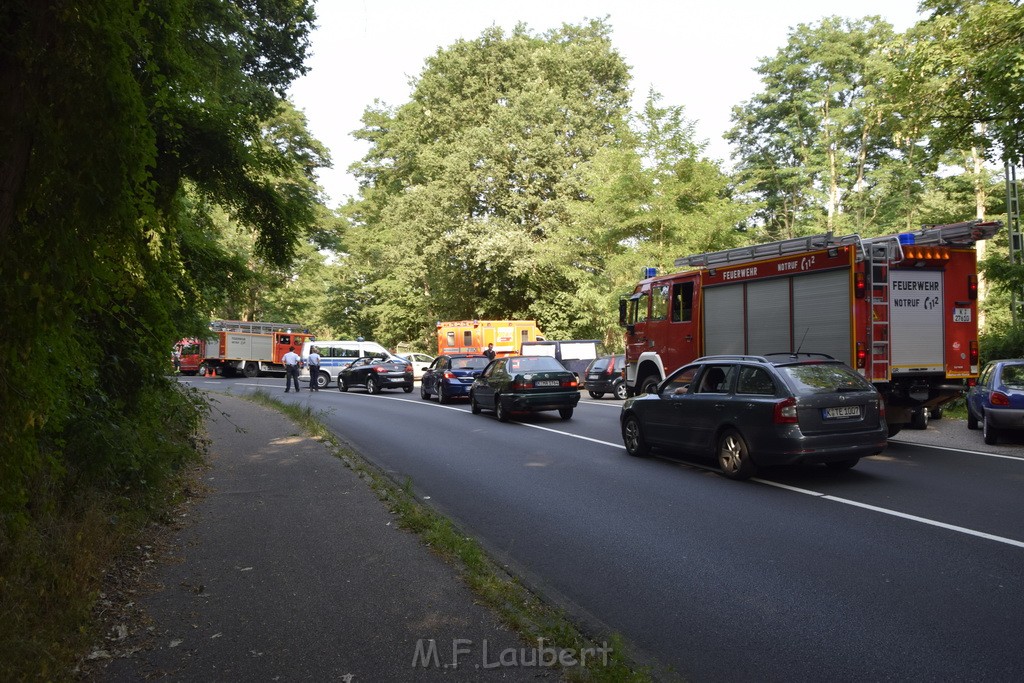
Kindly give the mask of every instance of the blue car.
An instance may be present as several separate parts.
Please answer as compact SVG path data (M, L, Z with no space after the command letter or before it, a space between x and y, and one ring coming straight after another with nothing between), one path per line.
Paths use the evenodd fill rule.
M1003 359L989 362L983 369L976 385L970 388L967 397L968 419L968 428L973 430L982 425L984 442L991 445L996 444L1001 433L1013 430L1017 431L1024 430L1024 359Z
M480 354L453 354L437 356L423 374L420 381L420 393L422 399L427 400L433 395L437 395L439 403L444 404L455 398L468 398L474 379L474 373L479 374L489 363L487 356Z

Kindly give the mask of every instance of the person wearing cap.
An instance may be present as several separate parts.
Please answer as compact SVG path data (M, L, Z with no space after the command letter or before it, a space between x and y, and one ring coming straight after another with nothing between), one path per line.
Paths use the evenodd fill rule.
M321 357L316 346L311 347L306 361L309 372L310 386L310 391L319 391L317 379L319 375L319 370L321 359Z
M286 369L286 386L285 393L288 393L293 379L296 392L300 391L299 382L299 366L301 359L299 355L295 352L294 346L289 346L289 352L284 355L282 359Z

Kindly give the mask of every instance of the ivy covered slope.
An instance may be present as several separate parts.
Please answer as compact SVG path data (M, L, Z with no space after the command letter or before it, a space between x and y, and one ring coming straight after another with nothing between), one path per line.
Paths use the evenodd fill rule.
M0 4L0 220L0 577L0 592L8 599L32 562L24 553L46 554L48 520L91 499L143 501L188 454L201 414L198 404L165 378L169 348L184 332L200 333L211 310L251 272L246 260L227 248L219 229L225 218L251 235L255 252L264 263L286 266L314 220L316 193L312 172L324 158L317 145L268 122L296 119L283 100L286 86L302 72L313 15L311 3L300 0L264 0L209 3L181 0L139 3L128 0L15 0ZM36 594L39 607L55 597Z

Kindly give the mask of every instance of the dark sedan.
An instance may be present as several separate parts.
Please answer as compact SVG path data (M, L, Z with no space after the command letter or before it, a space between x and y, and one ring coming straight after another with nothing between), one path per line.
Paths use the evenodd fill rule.
M607 393L611 394L617 399L624 400L627 396L626 386L622 371L625 365L625 355L620 355L600 357L593 360L587 368L585 374L585 386L590 396L595 399L600 399Z
M967 424L969 429L977 429L980 423L983 430L983 438L986 444L996 444L1001 432L1013 430L1019 432L1024 429L1024 359L1007 359L993 361L987 364L979 377L977 384L970 389L967 398L968 419Z
M437 395L439 403L444 404L455 398L468 398L474 379L474 375L482 372L490 361L487 356L474 354L441 355L434 359L422 376L420 382L421 399L427 400L433 395Z
M570 419L580 398L577 376L567 370L554 358L546 356L509 356L493 360L476 379L471 387L470 400L472 412L477 415L484 409L493 410L499 421L507 422L512 413L557 410L564 421Z
M338 373L338 389L343 392L354 386L364 386L369 394L378 394L383 388L401 388L407 393L412 392L414 382L412 365L406 360L393 357L384 359L369 357L363 357L352 362Z
M681 368L660 384L655 392L626 400L619 418L626 450L630 455L645 456L655 447L717 457L723 475L742 480L755 474L758 467L800 463L824 463L835 470L854 467L861 457L879 453L886 447L887 435L883 401L874 387L850 367L823 354L800 353L763 356L707 356Z

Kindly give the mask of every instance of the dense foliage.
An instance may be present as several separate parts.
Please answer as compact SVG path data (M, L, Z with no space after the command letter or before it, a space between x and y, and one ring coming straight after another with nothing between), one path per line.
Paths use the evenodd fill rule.
M93 499L135 508L157 492L166 476L196 449L193 440L201 417L200 402L165 379L170 345L184 333L202 331L213 306L249 278L248 251L242 256L225 248L221 228L228 223L249 231L253 253L265 263L285 269L315 217L315 146L271 123L286 114L284 92L302 71L313 13L306 0L162 0L140 3L129 0L13 0L0 5L0 245L0 416L0 580L3 662L28 666L53 654L26 636L34 615L13 603L20 588L36 591L34 609L61 606L68 597L51 582L31 579L56 561L46 555L59 544L50 535L61 512L69 521ZM64 553L78 556L81 533L73 532ZM96 575L72 577L87 592ZM36 669L46 679L64 675Z

